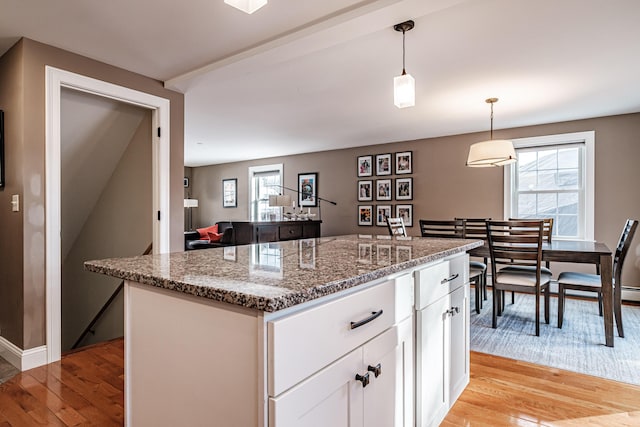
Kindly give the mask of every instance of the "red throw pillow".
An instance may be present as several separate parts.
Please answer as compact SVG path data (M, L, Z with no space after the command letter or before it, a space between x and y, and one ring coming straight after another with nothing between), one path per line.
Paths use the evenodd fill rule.
M218 233L218 224L209 227L196 229L200 235L200 239L203 240L208 240L209 238L208 234L209 232L214 233Z
M208 232L208 238L210 242L219 242L221 239L224 233L218 233Z

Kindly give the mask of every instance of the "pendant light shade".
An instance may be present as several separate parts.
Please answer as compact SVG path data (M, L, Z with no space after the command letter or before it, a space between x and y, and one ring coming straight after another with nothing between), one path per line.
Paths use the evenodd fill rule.
M394 104L399 108L413 107L415 104L415 80L411 75L406 73L405 66L405 33L415 27L414 21L410 20L405 22L394 25L394 30L403 32L403 66L402 75L394 77Z
M491 127L490 140L473 144L470 148L466 165L470 167L492 167L503 166L511 163L516 162L516 156L512 141L508 140L493 140L493 104L499 100L496 98L490 98L484 101L491 104Z
M415 79L409 74L405 74L394 77L394 104L399 108L411 107L415 105Z
M238 9L246 13L251 14L267 4L267 0L224 0L225 3Z

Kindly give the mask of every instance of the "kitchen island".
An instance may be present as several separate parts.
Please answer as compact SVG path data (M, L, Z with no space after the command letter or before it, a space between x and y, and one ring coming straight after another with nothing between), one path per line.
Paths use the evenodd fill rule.
M448 239L394 238L387 236L352 235L222 248L120 259L89 261L84 265L88 270L125 279L125 379L126 425L165 425L268 426L274 427L328 425L411 426L414 419L414 292L427 294L413 277L429 277L435 265L438 271L438 292L448 295L449 286L468 290L468 260L465 251L481 245L481 241ZM450 274L448 259L461 272Z

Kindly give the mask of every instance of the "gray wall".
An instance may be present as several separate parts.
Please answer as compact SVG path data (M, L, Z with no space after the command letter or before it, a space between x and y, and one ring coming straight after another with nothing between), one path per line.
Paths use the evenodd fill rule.
M46 344L45 304L46 300L45 267L45 149L45 65L51 66L162 97L170 100L170 136L171 140L170 189L171 211L169 215L171 230L171 250L178 251L183 249L183 228L182 185L184 158L184 95L164 88L162 82L28 39L22 39L0 58L0 107L11 114L6 122L7 142L7 168L9 187L0 193L0 235L11 243L0 247L0 269L5 278L0 286L9 298L0 300L0 327L2 336L23 350ZM10 194L20 194L23 210L15 215L10 210Z
M152 207L151 128L151 113L146 111L143 119L94 207L82 228L63 264L62 275L62 351L70 349L73 344L120 283L119 279L84 271L83 264L85 260L141 255L152 241L152 222L149 213ZM95 327L96 335L89 334L82 344L86 345L123 336L124 328L123 292L117 298ZM72 192L72 188L63 188L63 217L67 208L73 208L64 203L66 190Z
M386 233L382 227L359 227L356 222L357 192L356 158L361 155L390 153L413 150L414 226L408 230L411 235L419 235L417 220L421 218L447 219L455 216L503 218L503 168L466 168L465 163L470 144L487 139L487 132L482 132L348 149L193 168L192 193L199 201L199 208L194 210L194 221L197 226L205 226L220 220L247 220L248 167L274 163L284 163L285 186L296 188L298 172L319 172L318 195L338 202L337 206L322 204L322 235L333 235L355 233ZM596 137L595 239L606 243L614 250L625 218L640 218L640 198L637 187L640 177L637 161L640 157L640 114L631 114L495 131L494 139L509 139L594 130ZM634 241L627 260L623 277L625 284L640 285L640 232ZM221 181L225 178L238 178L238 208L222 208Z

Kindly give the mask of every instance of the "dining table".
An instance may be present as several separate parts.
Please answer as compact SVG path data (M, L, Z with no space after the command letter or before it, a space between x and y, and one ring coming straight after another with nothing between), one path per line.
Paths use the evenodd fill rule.
M605 336L605 345L608 347L614 347L613 326L613 294L612 271L612 253L605 243L593 241L571 240L558 240L543 243L542 250L542 260L552 262L583 263L593 264L599 267L602 288L603 308L603 316ZM486 239L484 245L468 251L471 256L486 258L490 258L490 250Z

